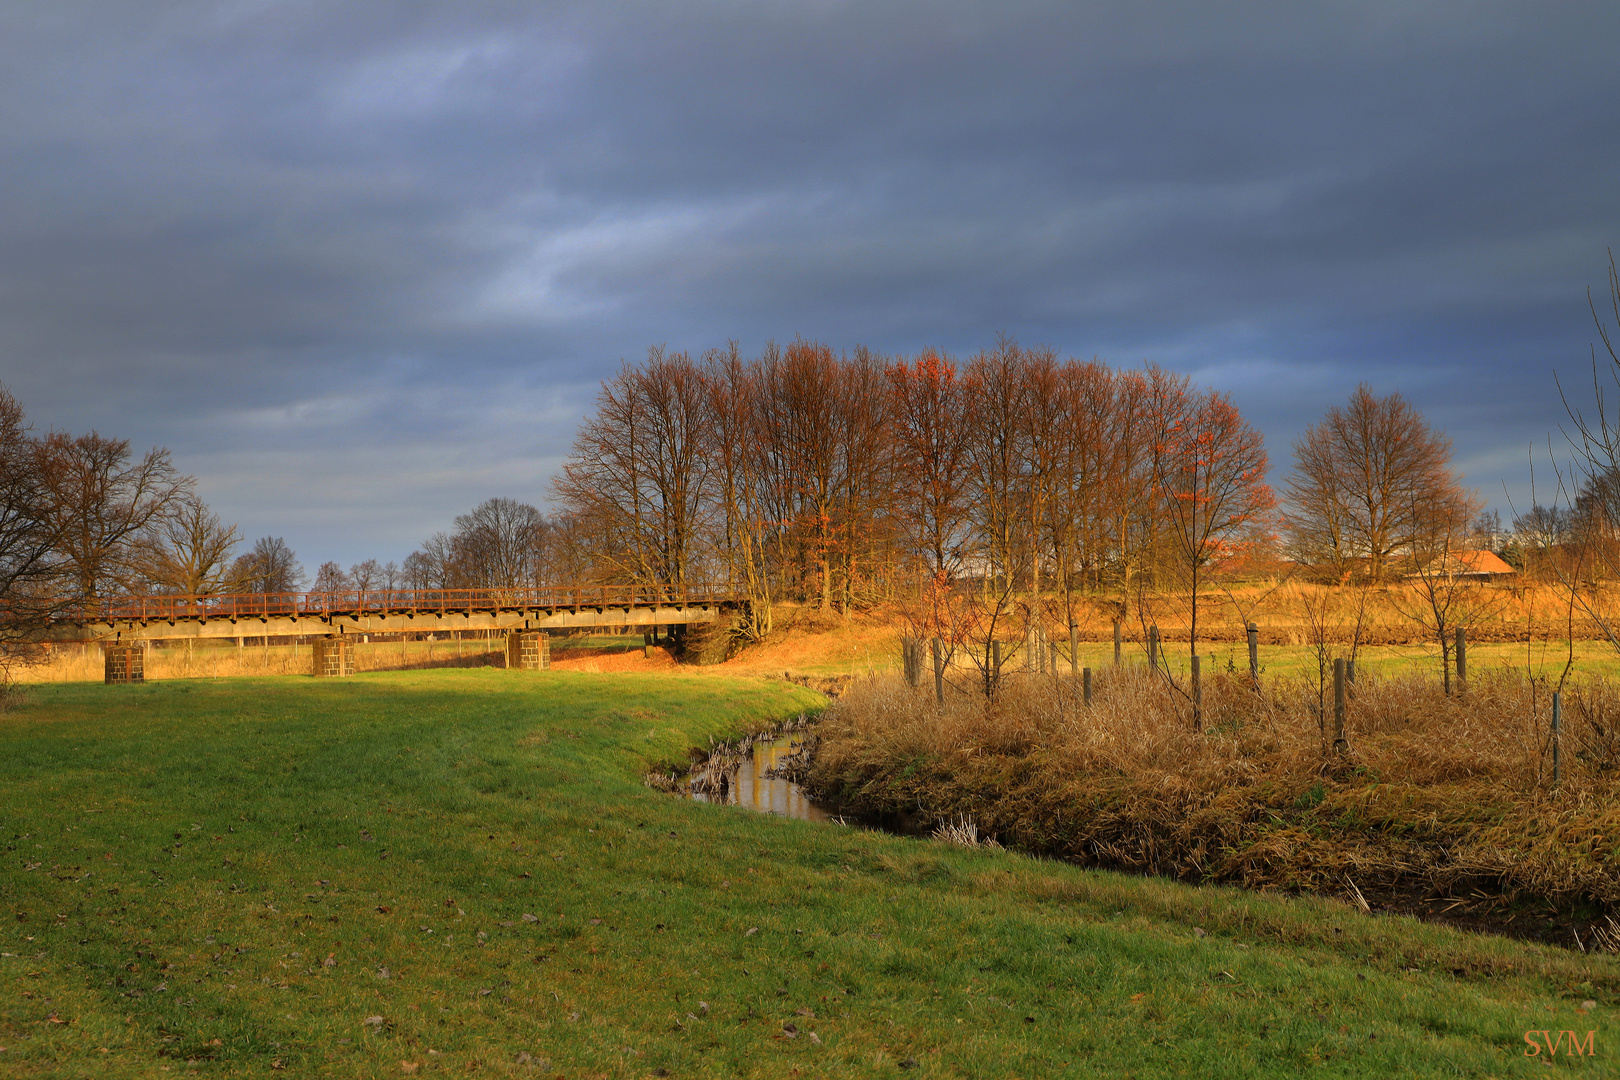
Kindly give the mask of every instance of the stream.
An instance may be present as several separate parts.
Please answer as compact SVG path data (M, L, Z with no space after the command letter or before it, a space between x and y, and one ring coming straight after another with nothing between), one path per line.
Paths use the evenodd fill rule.
M741 752L730 754L718 753L703 766L693 771L688 794L696 801L743 806L757 811L822 823L837 820L838 816L814 803L797 784L775 774L803 743L805 732L786 732L774 738L759 738Z

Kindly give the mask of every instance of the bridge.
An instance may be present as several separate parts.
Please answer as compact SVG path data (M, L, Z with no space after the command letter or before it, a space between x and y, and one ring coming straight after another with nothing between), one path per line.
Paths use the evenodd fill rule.
M178 595L110 598L81 603L64 610L47 630L47 641L137 643L161 639L324 636L477 630L514 632L616 626L651 628L721 621L740 608L743 602L722 585L572 585L512 589L356 590L337 592L262 593L193 596Z

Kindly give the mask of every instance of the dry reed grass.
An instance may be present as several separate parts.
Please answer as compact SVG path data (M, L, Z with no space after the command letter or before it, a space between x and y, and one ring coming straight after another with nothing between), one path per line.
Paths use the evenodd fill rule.
M182 641L159 647L147 647L144 659L145 678L150 681L173 679L311 674L313 646L309 643L260 645L207 642L188 648ZM354 642L351 648L356 671L404 670L449 667L501 666L504 655L501 642L468 639L461 642L446 640L431 642L412 641L402 650L399 641ZM13 673L19 683L102 681L104 675L104 653L99 643L58 645L51 650L45 663L18 669Z
M1097 864L1203 880L1378 898L1384 905L1419 911L1425 899L1491 912L1493 921L1542 918L1532 907L1620 906L1620 803L1618 799L1620 697L1609 683L1594 680L1565 694L1562 783L1551 786L1548 687L1509 670L1476 674L1464 695L1447 698L1432 678L1364 679L1346 713L1347 754L1331 753L1332 702L1322 723L1314 683L1275 679L1256 693L1245 676L1221 675L1205 679L1205 730L1193 731L1186 697L1143 669L1102 673L1090 708L1068 677L1028 675L1009 679L995 702L956 692L939 708L928 690L913 690L897 677L876 677L853 686L824 716L808 787L854 812L913 815L939 824L966 819L1012 846Z

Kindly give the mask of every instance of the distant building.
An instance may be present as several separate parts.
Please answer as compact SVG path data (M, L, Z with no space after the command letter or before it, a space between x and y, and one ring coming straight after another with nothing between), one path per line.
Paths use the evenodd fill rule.
M1431 572L1445 576L1489 583L1508 581L1517 576L1517 571L1493 552L1485 550L1459 550L1450 552L1430 568ZM1421 573L1415 572L1404 575L1409 578L1419 577Z

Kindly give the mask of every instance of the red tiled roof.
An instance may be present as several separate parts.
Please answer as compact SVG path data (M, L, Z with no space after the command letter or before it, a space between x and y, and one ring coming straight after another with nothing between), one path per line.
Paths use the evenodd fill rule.
M1516 572L1512 566L1490 551L1457 551L1454 556L1465 568L1459 572L1473 574L1511 574Z

